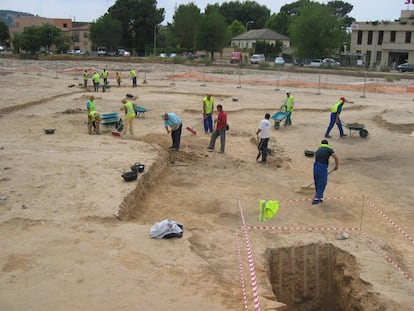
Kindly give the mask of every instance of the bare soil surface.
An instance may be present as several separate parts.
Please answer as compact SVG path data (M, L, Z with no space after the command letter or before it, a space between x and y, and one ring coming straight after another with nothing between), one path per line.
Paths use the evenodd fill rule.
M346 276L337 282L342 289L335 292L349 302L348 310L412 310L414 303L414 208L414 159L413 155L414 108L412 95L405 92L403 84L377 81L362 88L353 77L323 75L321 84L316 75L231 68L192 67L181 65L133 65L139 73L139 87L133 89L127 75L128 65L104 63L26 64L14 61L0 65L0 121L0 303L0 310L240 310L253 309L255 286L253 279L257 278L257 299L263 310L282 309L282 298L300 304L300 286L278 294L278 278L271 273L274 268L269 252L289 248L311 245L329 245L337 249L331 273ZM339 170L330 174L324 202L318 206L311 205L312 191L307 191L312 180L313 159L304 156L304 149L315 150L323 138L332 105L343 96L355 103L344 105L343 122L363 124L370 134L362 139L357 132L346 129L347 137L341 139L335 127L329 140L340 160ZM98 113L123 113L121 100L127 93L138 97L133 102L148 109L144 118L135 118L135 135L112 136L112 127L102 127L102 135L88 135L85 104L89 95L95 95ZM270 143L272 152L265 166L256 162L257 146L255 131L264 114L278 112L288 89L296 98L292 126L272 129ZM201 99L210 91L228 114L230 129L227 133L225 154L206 152L210 136L203 133ZM108 68L112 87L108 91L96 93L79 87L84 66L90 70ZM174 111L184 120L180 152L168 152L172 140L165 130L159 114ZM150 239L150 226L164 219L172 219L184 224L184 236L179 239ZM264 223L259 221L259 203L260 199L280 201L280 208L276 217ZM145 164L145 171L133 182L125 182L120 175L137 162ZM115 86L115 71L123 71L122 87ZM349 239L338 240L337 235L343 232L350 233ZM307 276L296 276L298 283L308 283ZM46 128L57 129L53 135L45 135ZM196 136L186 129L187 125L197 131ZM290 287L289 280L283 279L283 286ZM320 299L311 293L306 299Z

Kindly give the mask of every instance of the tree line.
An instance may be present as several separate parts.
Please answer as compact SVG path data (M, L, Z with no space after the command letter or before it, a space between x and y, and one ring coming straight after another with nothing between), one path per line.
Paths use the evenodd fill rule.
M104 46L110 51L114 51L120 46L131 51L133 55L150 55L162 50L166 52L194 52L198 50L210 51L213 60L215 51L219 51L230 45L231 38L248 30L267 28L286 36L290 39L294 55L301 58L330 56L339 53L345 43L349 45L350 35L348 31L350 24L356 20L348 15L354 9L351 4L341 1L330 1L325 4L308 0L299 0L282 6L279 12L272 14L268 8L253 1L231 1L222 3L208 4L203 12L192 2L178 6L174 13L172 22L162 26L165 16L165 8L157 8L157 0L117 0L114 5L110 7L106 13L90 24L90 37L94 50L99 46ZM25 27L22 33L16 34L10 39L16 52L23 50L30 53L35 53L42 48L49 52L53 47L56 52L63 52L71 46L71 38L57 28L51 25ZM265 43L257 43L256 49L271 50ZM281 43L273 47L275 53L281 52ZM0 30L4 27L0 24Z

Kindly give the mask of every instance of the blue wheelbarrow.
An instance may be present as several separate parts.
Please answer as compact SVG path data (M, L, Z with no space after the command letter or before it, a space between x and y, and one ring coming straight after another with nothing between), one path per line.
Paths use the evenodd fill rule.
M280 111L271 116L271 119L274 120L274 127L275 129L279 129L281 121L282 122L288 116L288 112L282 111Z
M145 112L148 112L149 110L141 106L136 106L134 107L135 113L137 118L145 118Z

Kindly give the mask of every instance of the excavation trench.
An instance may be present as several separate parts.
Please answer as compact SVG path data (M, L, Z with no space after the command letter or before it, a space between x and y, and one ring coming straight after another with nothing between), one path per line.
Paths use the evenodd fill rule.
M308 244L310 245L288 247L276 249L267 249L266 254L268 258L270 283L278 301L287 305L286 310L305 311L328 311L357 310L378 310L379 303L378 294L369 291L371 286L359 277L360 270L356 258L350 254L330 244Z

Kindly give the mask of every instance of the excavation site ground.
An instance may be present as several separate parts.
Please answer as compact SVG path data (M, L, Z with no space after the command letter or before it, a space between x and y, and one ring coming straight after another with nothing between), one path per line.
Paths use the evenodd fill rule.
M413 95L408 91L413 80L403 79L390 82L383 78L365 78L320 72L306 73L234 67L96 62L50 62L6 60L0 62L1 105L0 158L0 246L0 308L6 310L75 310L160 310L168 308L191 310L410 310L414 302L413 188L414 160L412 156L414 123ZM330 108L342 95L354 103L343 106L342 121L363 124L370 134L365 139L346 129L348 136L341 139L335 127L329 140L340 160L339 170L330 174L324 203L311 206L313 158L304 156L304 150L315 150L322 139L329 120ZM100 135L88 135L85 104L89 95L94 95L98 112L124 114L120 100L127 94L135 95L134 103L146 108L145 116L134 119L135 135L112 136L113 127L102 126ZM268 164L256 163L257 147L256 129L264 114L278 112L288 89L296 99L292 126L272 128ZM225 154L218 153L219 140L213 153L206 151L211 136L204 134L201 110L202 98L209 92L228 114L230 129L227 133ZM171 136L166 133L160 115L165 112L176 112L184 122L180 152L170 152ZM184 224L183 238L151 239L148 234L152 224L169 218ZM83 70L92 71L109 70L110 89L105 92L81 88ZM275 217L265 222L259 220L259 200L279 200L280 207ZM136 181L126 182L120 176L136 163L146 164ZM132 88L127 72L133 66L139 74L138 88ZM122 86L116 87L115 71L122 72ZM53 135L46 135L44 129L57 129Z

